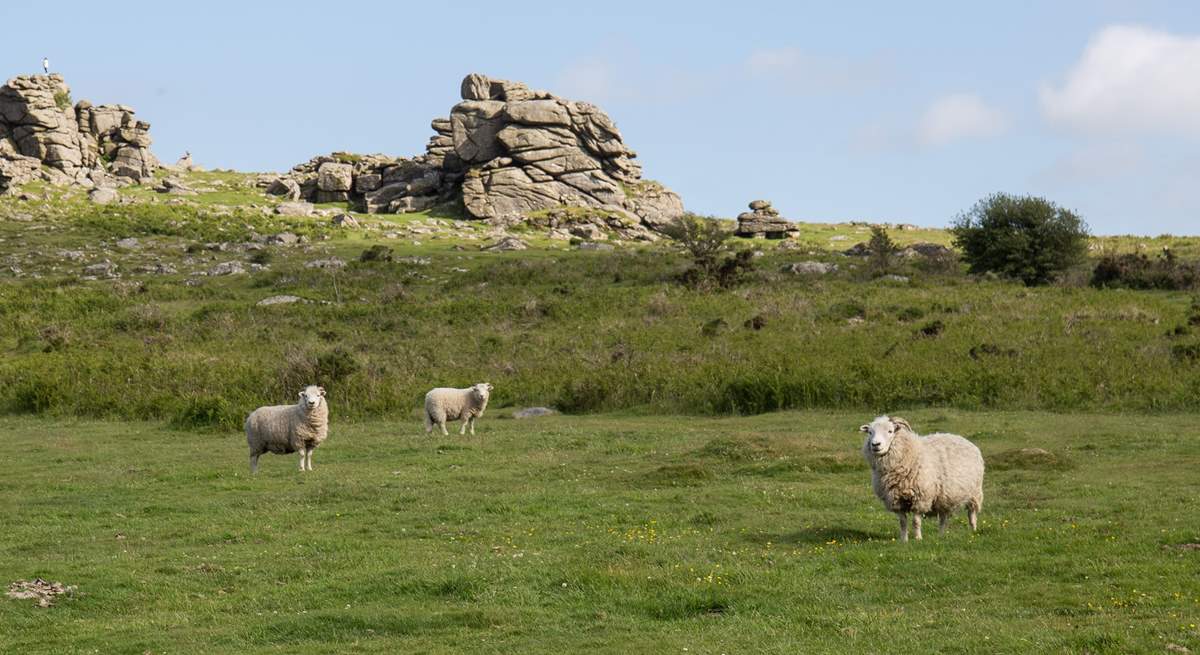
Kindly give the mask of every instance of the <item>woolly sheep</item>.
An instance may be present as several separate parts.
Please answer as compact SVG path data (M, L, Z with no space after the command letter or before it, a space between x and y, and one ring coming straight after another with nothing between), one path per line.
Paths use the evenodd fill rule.
M863 446L863 455L871 467L874 492L888 510L899 515L900 541L908 541L907 513L912 513L912 527L915 539L922 540L921 521L923 515L937 514L939 518L939 534L943 534L951 513L960 506L966 506L971 531L977 528L977 515L982 506L984 463L980 450L968 440L958 435L941 433L918 437L904 418L881 416L859 429L868 435Z
M481 416L486 408L493 386L488 383L479 383L465 389L449 388L434 388L425 395L425 432L430 433L435 425L439 427L444 435L448 435L445 424L447 420L462 419L461 435L465 433L469 426L471 434L475 434L475 423L477 418Z
M311 385L299 393L299 401L292 405L268 406L257 408L247 418L244 424L249 450L251 474L256 473L259 455L268 452L279 454L300 453L300 471L312 471L312 452L328 437L328 406L323 387Z

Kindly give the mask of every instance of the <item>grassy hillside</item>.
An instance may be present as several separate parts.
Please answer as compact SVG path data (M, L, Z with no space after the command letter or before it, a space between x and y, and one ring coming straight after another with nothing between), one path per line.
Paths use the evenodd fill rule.
M333 228L328 217L280 217L269 212L274 201L248 187L247 176L214 172L190 181L207 192L183 200L126 189L138 204L96 207L77 196L32 200L0 199L0 249L5 267L0 289L0 412L165 420L180 426L237 426L247 411L263 403L287 401L303 383L324 383L346 417L407 416L428 387L489 381L496 385L496 406L546 404L574 413L621 409L678 413L751 413L792 408L843 408L868 411L924 406L1020 409L1178 411L1200 407L1200 311L1189 293L1091 290L1083 270L1065 285L1032 289L1011 282L967 277L958 266L935 267L914 259L897 269L907 280L870 279L861 261L839 252L866 237L863 225L805 225L799 249L780 250L774 241L743 242L762 251L753 278L735 290L709 292L689 290L674 280L688 262L666 244L625 244L610 252L581 252L540 232L520 233L534 249L510 253L480 252L496 230L483 224L416 215L365 217L362 229ZM1154 249L1168 242L1186 256L1192 240L1166 236L1140 245L1125 239L1096 240L1095 249ZM308 243L245 250L252 236L290 231ZM834 274L802 276L780 271L788 263L812 260L838 264ZM944 231L894 231L897 242L949 241ZM86 266L114 262L117 279L87 279ZM363 250L381 245L391 250L393 261L358 262ZM258 307L259 300L282 294L298 295L304 303ZM231 261L247 267L244 274L208 275ZM311 268L332 256L350 263L343 268Z
M415 421L336 423L329 441L314 454L315 471L299 475L294 456L267 456L254 480L247 477L244 438L231 434L185 438L156 424L0 419L9 472L0 483L6 528L0 538L0 580L44 578L78 587L49 610L27 601L0 601L0 651L16 653L245 653L544 652L793 653L797 652L1052 653L1162 653L1167 645L1200 648L1195 508L1198 458L1187 426L1195 416L1134 417L932 410L908 416L921 431L953 427L978 442L989 464L979 533L970 534L959 515L944 538L929 529L925 541L895 544L896 521L873 497L855 426L870 417L861 413L792 412L728 419L610 415L517 421L484 417L477 438L425 438Z

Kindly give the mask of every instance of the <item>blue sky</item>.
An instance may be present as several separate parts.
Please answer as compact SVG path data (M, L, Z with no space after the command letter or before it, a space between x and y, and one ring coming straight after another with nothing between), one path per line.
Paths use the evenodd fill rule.
M43 55L66 77L76 99L132 105L152 126L156 154L171 161L188 149L202 166L277 171L332 149L408 156L423 151L432 117L446 116L468 71L519 80L570 98L596 102L613 117L650 176L678 191L692 211L732 217L753 198L769 198L787 218L812 221L865 220L944 225L984 195L997 191L1040 194L1081 213L1097 233L1200 234L1200 3L1119 1L858 3L652 2L565 3L206 2L183 5L132 0L116 5L88 2L2 3L0 23L7 26L0 52L0 77L36 71Z

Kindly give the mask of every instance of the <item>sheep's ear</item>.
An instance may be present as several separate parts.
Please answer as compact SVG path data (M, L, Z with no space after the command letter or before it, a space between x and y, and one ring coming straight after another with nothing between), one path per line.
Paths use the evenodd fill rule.
M305 392L301 391L296 395L300 398L302 398L304 397L304 393Z
M319 391L319 393L321 396L325 396L326 392L324 387L318 387Z
M868 424L864 424L860 426L859 431L865 433L869 432L870 430L870 425Z
M896 417L892 417L890 421L899 428L901 427L909 431L913 431L911 427L907 420L902 418Z

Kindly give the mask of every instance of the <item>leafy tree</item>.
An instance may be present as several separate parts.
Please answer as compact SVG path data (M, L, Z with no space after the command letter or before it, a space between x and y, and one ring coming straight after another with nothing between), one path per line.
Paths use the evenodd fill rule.
M969 211L959 216L952 227L956 246L961 249L972 273L992 272L1021 280L1029 286L1047 283L1060 273L1081 262L1086 254L1087 225L1078 215L1043 198L1031 196L1014 196L998 192L980 201Z
M894 266L896 254L899 250L898 246L894 243L884 228L876 225L871 227L871 237L868 243L869 255L867 264L871 275L878 277L890 273Z
M686 214L660 230L685 249L692 258L692 266L679 277L687 286L700 287L716 285L722 288L730 288L737 285L754 266L752 251L733 252L729 242L734 232L713 218Z

